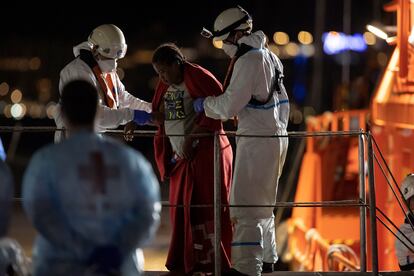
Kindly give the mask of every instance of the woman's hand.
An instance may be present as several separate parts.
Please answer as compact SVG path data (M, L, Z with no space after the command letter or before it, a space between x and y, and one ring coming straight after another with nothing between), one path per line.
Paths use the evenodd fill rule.
M164 112L158 111L154 111L151 113L152 117L151 115L151 120L154 124L159 125L163 124L165 120L165 117Z
M134 137L133 133L137 127L136 123L134 121L130 121L132 122L127 123L124 128L124 139L127 141L131 141L135 138Z
M186 137L183 146L183 158L190 160L192 159L194 151L194 141L193 137Z

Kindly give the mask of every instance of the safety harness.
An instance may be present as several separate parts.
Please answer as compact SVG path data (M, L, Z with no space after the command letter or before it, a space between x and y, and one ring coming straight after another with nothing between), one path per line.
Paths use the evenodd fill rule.
M109 108L116 109L118 105L117 100L115 88L110 74L107 74L106 79L104 76L97 62L93 56L92 52L88 50L82 49L80 51L79 58L83 61L89 66L98 82L100 87L104 94L103 98L105 103Z
M274 67L275 73L275 77L271 89L271 93L269 93L268 98L264 102L256 99L252 97L249 102L250 105L257 106L261 106L266 104L273 98L274 92L281 93L283 80L284 76L282 72L278 69L276 65ZM239 47L235 55L232 59L229 66L223 85L223 90L226 90L230 82L231 77L233 72L235 62L242 56L252 50L258 50L258 49L243 43ZM272 54L269 54L274 64L278 64L274 58Z

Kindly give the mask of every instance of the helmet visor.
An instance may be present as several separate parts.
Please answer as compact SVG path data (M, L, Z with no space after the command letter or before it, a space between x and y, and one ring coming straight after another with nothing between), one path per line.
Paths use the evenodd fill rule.
M215 34L207 29L203 27L202 31L199 33L204 37L210 39L212 38L214 42L215 41L221 41L226 39L230 33L228 32L219 36L215 35L216 33Z
M209 39L213 37L213 33L204 27L203 27L202 31L200 33L202 36Z
M246 12L245 16L234 22L221 30L211 31L203 27L202 32L201 30L201 35L207 38L213 38L214 41L223 40L225 40L231 31L235 30L242 24L251 22L251 18L249 14Z
M120 59L124 57L126 53L127 49L127 44L114 44L109 47L103 48L100 49L100 53L104 56L108 58L115 59Z

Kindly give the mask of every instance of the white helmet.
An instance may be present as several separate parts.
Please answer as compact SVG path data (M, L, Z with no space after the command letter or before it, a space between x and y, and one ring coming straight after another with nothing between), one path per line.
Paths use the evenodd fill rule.
M119 59L124 57L126 53L127 47L123 33L118 27L112 24L105 24L99 26L92 31L88 38L88 42L92 43L97 49L98 53L105 57L113 59Z
M411 173L410 175L409 173L403 181L401 187L402 192L405 199L405 200L409 200L413 195L414 197L414 173Z
M209 38L213 37L213 41L221 41L226 39L229 35L231 31L237 30L241 30L249 32L252 30L252 18L242 7L238 6L235 8L230 8L225 10L219 14L215 20L214 25L214 30L215 31L211 32L204 27L201 34L206 37Z

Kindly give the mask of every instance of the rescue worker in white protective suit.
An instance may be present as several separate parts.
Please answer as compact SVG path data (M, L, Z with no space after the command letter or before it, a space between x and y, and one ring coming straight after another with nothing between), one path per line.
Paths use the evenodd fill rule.
M133 149L114 140L93 133L93 124L97 107L97 94L95 88L85 81L72 81L63 88L61 103L62 114L70 132L70 136L60 143L47 146L35 153L25 173L23 183L23 204L25 211L39 233L34 246L33 257L34 275L140 275L143 267L143 254L140 248L152 239L159 222L160 205L159 184L150 164L142 155Z
M289 102L287 94L282 82L283 72L283 67L279 58L266 48L266 35L261 31L251 33L252 27L252 20L249 14L240 7L226 9L215 19L213 32L203 29L202 35L212 37L214 41L223 41L223 51L232 58L224 86L225 93L216 97L198 98L193 105L196 111L204 111L208 117L225 120L238 116L237 135L287 135L287 127L289 115ZM230 204L245 205L271 205L276 203L276 195L279 178L281 174L285 159L288 145L288 138L237 137L237 146L235 168L230 196ZM232 245L232 264L233 268L229 275L261 275L261 272L271 272L278 258L276 251L273 207L249 208L237 208L232 207L230 211L234 229Z
M80 79L88 81L98 90L99 100L99 107L96 122L96 131L101 132L107 129L116 128L133 120L140 125L146 124L150 119L151 103L138 99L126 91L116 71L118 59L122 59L125 55L127 50L127 45L123 33L117 26L110 24L105 24L99 26L92 31L88 38L88 41L81 43L73 48L75 59L65 66L60 73L59 90L61 94L64 85L70 81ZM55 116L55 122L58 128L64 128L64 123L58 107ZM62 140L62 131L57 131L55 135L55 142Z
M29 275L30 266L29 261L25 255L23 250L19 244L13 239L6 237L12 211L14 184L11 172L5 161L6 155L0 137L0 275Z
M404 222L399 229L402 232L397 232L397 238L395 242L395 247L399 265L401 270L404 271L414 270L414 228L413 230L414 222L414 218L409 211L406 218ZM401 190L405 200L406 200L411 211L414 211L414 175L412 172L404 179L401 186Z

